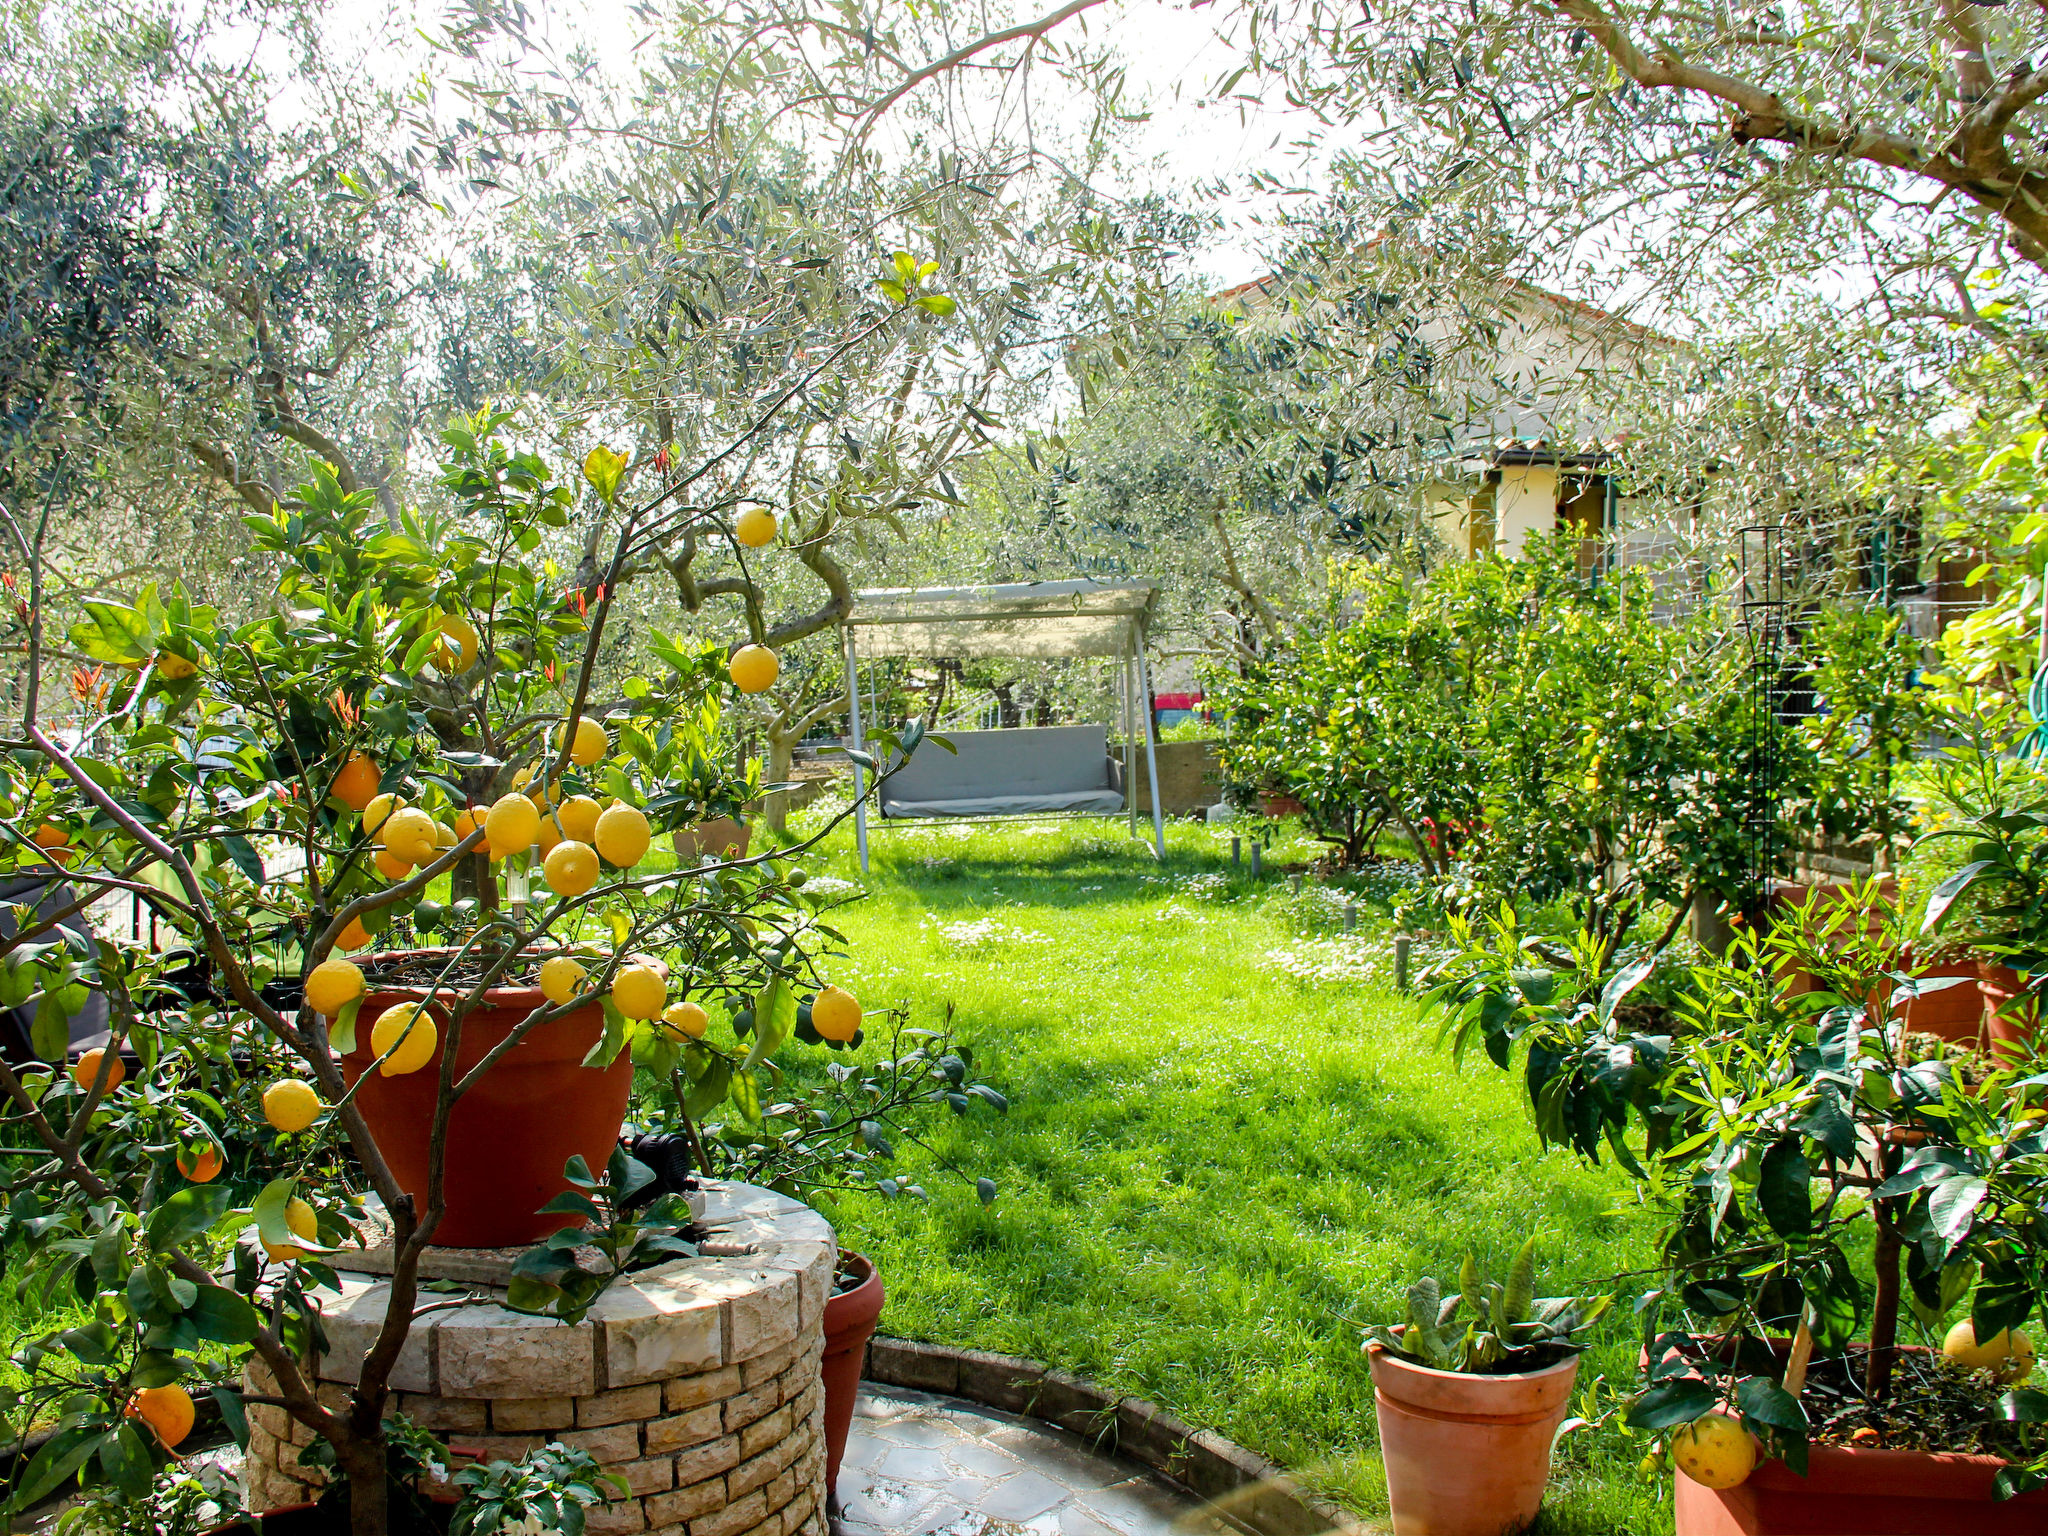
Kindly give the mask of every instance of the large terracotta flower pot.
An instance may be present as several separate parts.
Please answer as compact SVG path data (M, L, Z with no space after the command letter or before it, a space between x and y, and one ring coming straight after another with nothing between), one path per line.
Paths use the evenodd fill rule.
M1727 1490L1711 1490L1676 1472L1674 1505L1676 1536L2038 1536L2048 1529L2048 1489L2000 1502L1992 1497L1993 1478L2006 1463L1993 1457L1813 1445L1804 1479L1777 1460L1763 1461L1743 1484Z
M1534 1372L1490 1375L1449 1372L1416 1365L1373 1343L1368 1348L1394 1536L1512 1536L1534 1522L1547 1483L1553 1438L1565 1416L1577 1370L1576 1356Z
M694 868L705 855L724 861L745 858L751 839L752 827L732 817L716 817L671 833L671 841L680 864L686 868Z
M1993 1056L2023 1056L2034 1034L2035 1008L2033 999L2023 996L2027 990L2024 978L2013 968L1985 959L1978 966L1978 990L1981 996L1982 1026Z
M882 1279L871 1261L861 1254L841 1250L841 1271L861 1277L851 1287L838 1291L827 1300L824 1322L825 1338L821 1364L825 1411L828 1501L836 1508L836 1481L850 1431L867 1342L876 1330L885 1299Z
M1982 1044L1985 1012L1982 994L1978 985L1957 984L1895 1004L1892 1011L1901 1017L1908 1032L1932 1034L1945 1041L1972 1046ZM1960 977L1978 980L1981 968L1973 957L1956 961L1914 966L1910 974L1923 979Z
M506 1247L530 1244L569 1223L565 1216L536 1214L553 1197L569 1189L563 1167L579 1152L593 1172L602 1171L616 1143L627 1105L634 1068L625 1050L603 1071L579 1065L603 1032L603 1010L596 1003L533 1031L508 1053L454 1106L449 1127L444 1184L446 1212L432 1239L442 1247ZM355 1095L371 1132L395 1178L424 1212L427 1196L430 1131L447 1037L447 1012L436 1009L443 1036L433 1061L419 1071L394 1077L373 1072ZM545 1001L538 987L493 988L466 1016L455 1065L459 1078ZM342 1059L344 1078L353 1086L374 1059L369 1043L375 1021L389 1008L419 995L372 988L359 1010L356 1049Z

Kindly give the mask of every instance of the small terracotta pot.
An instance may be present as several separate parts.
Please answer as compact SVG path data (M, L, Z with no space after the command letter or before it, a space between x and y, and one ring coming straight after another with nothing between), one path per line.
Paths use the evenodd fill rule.
M825 1338L821 1364L825 1412L828 1500L836 1510L836 1481L849 1434L868 1340L876 1330L885 1299L883 1283L873 1263L862 1255L841 1249L841 1264L847 1271L865 1274L858 1284L827 1299L824 1321Z
M2027 993L2025 979L2013 968L1988 959L1978 962L1978 989L1981 996L1982 1024L1993 1057L2023 1057L2034 1035L2036 1003Z
M1567 1411L1579 1361L1575 1356L1535 1372L1488 1375L1442 1371L1407 1362L1375 1343L1368 1348L1394 1536L1512 1536L1534 1522L1547 1484L1553 1438Z
M1992 1497L1993 1478L2006 1463L1993 1457L1813 1445L1804 1479L1777 1460L1763 1461L1742 1485L1713 1491L1676 1472L1674 1506L1676 1536L2037 1536L2048 1527L2048 1489L2000 1502Z
M603 1033L603 1010L596 1003L533 1031L508 1053L452 1109L444 1176L445 1214L433 1237L441 1247L509 1247L530 1244L571 1223L567 1217L535 1213L569 1187L563 1167L578 1152L594 1173L603 1171L624 1120L634 1069L625 1050L602 1072L579 1064ZM419 1071L394 1077L373 1072L355 1095L375 1141L398 1182L424 1211L427 1198L430 1131L448 1025L446 1008L437 1010L442 1037L433 1060ZM464 1074L546 1000L537 987L493 987L465 1017L455 1071ZM353 1086L375 1058L369 1044L375 1021L388 1009L419 994L373 988L358 1011L357 1047L342 1060L344 1079Z
M751 826L731 817L709 818L693 827L679 829L671 835L671 842L679 861L686 867L694 867L702 857L709 855L722 860L745 858L751 839Z
M1264 793L1260 796L1262 814L1269 819L1280 819L1301 814L1303 810L1302 802L1292 794Z

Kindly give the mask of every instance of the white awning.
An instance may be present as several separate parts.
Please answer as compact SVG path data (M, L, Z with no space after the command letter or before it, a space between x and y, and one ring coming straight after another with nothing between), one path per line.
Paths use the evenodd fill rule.
M849 620L860 655L871 657L993 658L1039 659L1129 656L1141 645L1158 587L1146 577L1107 581L1079 579L952 588L866 590L857 592Z

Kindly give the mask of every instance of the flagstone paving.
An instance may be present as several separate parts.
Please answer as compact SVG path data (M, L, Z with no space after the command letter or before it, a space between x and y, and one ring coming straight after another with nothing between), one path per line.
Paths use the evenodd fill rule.
M1029 1419L956 1399L864 1383L838 1482L838 1536L1166 1536L1171 1532L1215 1536L1233 1529L1204 1511L1203 1501L1133 1463L1097 1452L1079 1438Z

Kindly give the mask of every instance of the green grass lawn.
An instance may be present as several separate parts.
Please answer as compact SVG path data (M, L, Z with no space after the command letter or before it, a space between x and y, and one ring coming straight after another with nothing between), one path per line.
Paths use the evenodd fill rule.
M1117 822L891 830L877 834L870 899L839 914L852 946L848 979L868 1007L905 1003L925 1023L951 1009L979 1076L1010 1095L1007 1119L980 1112L936 1127L931 1148L1001 1190L992 1209L912 1148L902 1155L930 1200L847 1199L836 1213L843 1240L876 1258L890 1293L883 1328L901 1336L1034 1357L1147 1399L1274 1458L1365 1515L1385 1513L1360 1323L1399 1320L1406 1285L1426 1272L1452 1280L1467 1249L1498 1268L1532 1231L1540 1240L1542 1292L1609 1289L1609 1276L1644 1265L1654 1224L1620 1174L1539 1150L1513 1080L1481 1063L1456 1071L1415 1003L1369 975L1382 943L1305 938L1311 911L1328 932L1334 917L1313 891L1292 899L1274 861L1308 857L1311 845L1276 848L1264 882L1230 878L1227 838L1199 825L1174 827L1163 866ZM1668 1481L1636 1471L1646 1445L1610 1427L1567 1437L1542 1531L1651 1535L1669 1530ZM1624 1309L1580 1376L1628 1386L1636 1355ZM850 832L834 835L829 873L857 879ZM1279 951L1327 979L1297 981L1272 958ZM1367 903L1360 932L1385 923Z

